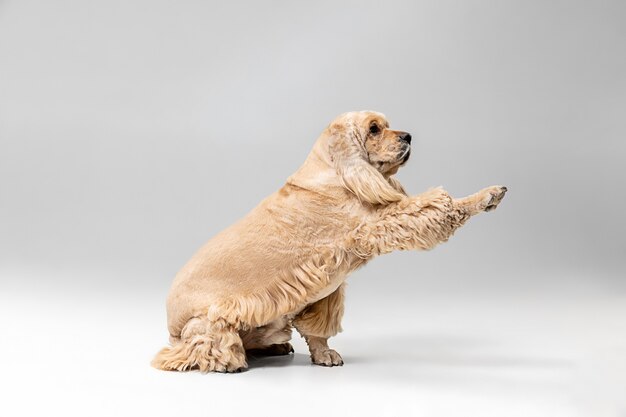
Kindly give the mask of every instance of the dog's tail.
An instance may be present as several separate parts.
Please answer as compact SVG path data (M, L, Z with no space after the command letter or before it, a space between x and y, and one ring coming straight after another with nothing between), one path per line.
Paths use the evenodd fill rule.
M215 371L220 372L234 372L247 367L245 352L238 332L231 326L220 323L207 323L206 319L194 318L188 322L183 330L184 336L182 340L176 340L171 346L163 348L154 358L150 365L158 369L173 371L185 371L198 368L201 372Z

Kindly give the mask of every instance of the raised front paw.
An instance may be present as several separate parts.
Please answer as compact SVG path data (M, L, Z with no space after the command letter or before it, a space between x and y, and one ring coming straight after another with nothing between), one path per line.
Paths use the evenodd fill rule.
M480 209L487 212L496 209L498 205L504 197L507 191L507 187L503 186L493 186L483 189L480 193L482 198L479 204Z
M318 350L311 354L311 359L314 364L318 365L331 367L334 366L343 366L343 361L341 357L335 350L331 349L326 349L324 350Z

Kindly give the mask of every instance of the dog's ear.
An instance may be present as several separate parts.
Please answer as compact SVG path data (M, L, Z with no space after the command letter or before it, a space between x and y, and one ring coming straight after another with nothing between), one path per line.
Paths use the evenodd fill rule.
M408 195L405 190L401 183L400 183L395 177L391 176L388 179L388 181L393 188L399 192L406 196Z
M356 195L358 199L375 205L379 204L386 205L392 202L401 200L405 195L392 186L368 161L367 155L355 127L339 124L334 124L328 127L329 143L329 154L344 187Z

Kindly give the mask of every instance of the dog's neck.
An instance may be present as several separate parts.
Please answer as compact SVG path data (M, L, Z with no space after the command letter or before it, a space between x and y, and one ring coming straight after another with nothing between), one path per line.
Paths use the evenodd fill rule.
M342 190L343 186L329 155L327 138L323 135L317 141L302 166L293 174L287 179L287 183L315 192L327 194L329 190L336 187Z

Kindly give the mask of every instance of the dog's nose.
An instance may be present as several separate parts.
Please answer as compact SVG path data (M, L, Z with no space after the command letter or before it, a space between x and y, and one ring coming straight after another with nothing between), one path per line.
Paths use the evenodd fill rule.
M411 143L411 139L412 139L411 135L409 133L403 132L398 136L400 140L408 143L409 144Z

